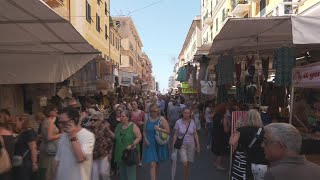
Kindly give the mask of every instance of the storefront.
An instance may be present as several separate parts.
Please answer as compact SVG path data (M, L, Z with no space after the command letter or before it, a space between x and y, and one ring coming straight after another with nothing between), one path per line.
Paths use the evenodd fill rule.
M0 88L1 108L9 108L14 114L25 113L25 105L38 106L47 98L48 99L57 94L63 86L69 85L70 81L66 80L95 58L100 52L93 48L67 20L61 17L41 1L27 0L18 0L14 1L0 1L0 14L1 18L0 29L1 29L0 40L1 44L0 49ZM33 107L33 112L40 109Z

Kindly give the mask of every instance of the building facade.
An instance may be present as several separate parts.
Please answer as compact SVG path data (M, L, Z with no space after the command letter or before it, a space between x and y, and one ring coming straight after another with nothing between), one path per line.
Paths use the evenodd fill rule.
M320 0L201 0L201 7L202 29L202 45L209 44L213 41L215 37L220 31L228 19L229 18L237 18L260 17L285 16L295 15L318 16L320 15Z
M131 17L112 17L114 21L115 25L119 29L119 33L122 38L121 41L121 55L120 70L128 72L132 72L135 73L141 78L143 73L142 68L141 58L142 54L142 49L143 45L137 30Z

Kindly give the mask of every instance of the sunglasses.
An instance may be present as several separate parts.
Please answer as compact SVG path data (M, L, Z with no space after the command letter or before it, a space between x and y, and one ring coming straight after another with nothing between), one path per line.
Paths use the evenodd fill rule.
M100 119L90 119L90 121L96 122Z
M58 121L58 124L62 125L66 125L73 120L69 120L67 121Z

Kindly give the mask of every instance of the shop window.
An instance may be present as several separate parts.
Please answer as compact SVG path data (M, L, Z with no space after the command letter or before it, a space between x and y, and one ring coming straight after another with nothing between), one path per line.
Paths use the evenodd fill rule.
M99 33L100 31L100 17L96 12L96 29Z
M86 3L86 19L91 25L91 19L92 21L91 16L91 6L88 2L87 0Z

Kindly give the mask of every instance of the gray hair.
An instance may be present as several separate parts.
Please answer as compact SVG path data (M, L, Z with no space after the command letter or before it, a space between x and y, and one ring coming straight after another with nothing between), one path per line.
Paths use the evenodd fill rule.
M300 133L293 125L285 123L272 123L266 126L265 125L265 129L266 133L270 134L271 140L274 141L279 142L285 146L289 152L293 152L299 154L301 149L302 139L302 137Z
M260 113L255 109L250 109L252 110L249 110L247 114L247 118L246 121L243 122L243 126L248 126L259 127L263 127L263 123L262 122Z

